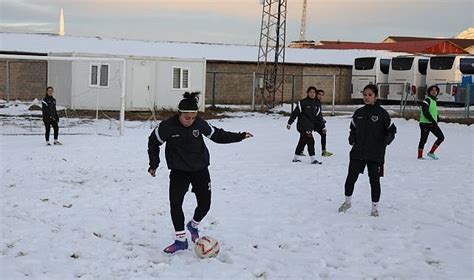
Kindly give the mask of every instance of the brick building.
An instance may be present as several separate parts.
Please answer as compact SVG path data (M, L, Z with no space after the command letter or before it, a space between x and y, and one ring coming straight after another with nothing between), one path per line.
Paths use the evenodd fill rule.
M299 99L306 95L306 89L310 86L315 86L319 89L323 89L326 93L323 102L328 103L332 102L332 97L334 80L333 75L336 75L336 103L350 103L351 70L351 66L335 65L317 65L295 64L286 63L285 66L285 80L283 86L283 96L275 96L278 102L282 101L286 103ZM253 86L253 73L256 68L256 63L231 62L221 61L211 61L207 60L206 97L207 103L211 103L214 99L215 104L250 104L252 98ZM257 83L256 96L256 105L261 102L261 93L258 87L258 77L256 77Z
M36 98L39 99L44 96L47 83L47 61L23 60L0 59L0 99L5 100L32 100Z

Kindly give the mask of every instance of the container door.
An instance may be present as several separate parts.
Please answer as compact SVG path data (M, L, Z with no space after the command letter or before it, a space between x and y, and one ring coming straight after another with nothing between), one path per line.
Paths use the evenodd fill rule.
M132 102L131 100L132 109L150 109L154 108L155 103L154 92L153 80L155 67L155 61L138 60L133 62L132 67Z

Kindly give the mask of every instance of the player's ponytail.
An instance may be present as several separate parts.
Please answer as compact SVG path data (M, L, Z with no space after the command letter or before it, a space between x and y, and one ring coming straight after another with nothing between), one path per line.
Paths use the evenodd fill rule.
M179 102L178 108L179 112L197 112L198 110L198 106L199 96L200 92L185 92L183 95L183 99Z

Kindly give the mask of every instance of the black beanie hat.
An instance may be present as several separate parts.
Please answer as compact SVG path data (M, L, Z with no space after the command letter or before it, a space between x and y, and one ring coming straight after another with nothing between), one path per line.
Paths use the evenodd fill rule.
M183 99L179 102L178 108L179 112L197 112L198 110L198 100L199 100L198 96L201 92L185 92L183 95Z

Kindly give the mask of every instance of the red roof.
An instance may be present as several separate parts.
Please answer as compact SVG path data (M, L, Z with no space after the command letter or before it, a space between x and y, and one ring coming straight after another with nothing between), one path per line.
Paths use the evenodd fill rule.
M392 40L396 42L419 41L431 41L435 40L440 41L449 41L465 49L474 45L474 39L468 39L448 38L438 38L418 37L398 36L388 36L388 37L384 39L384 41L388 40Z
M378 43L356 42L328 42L326 41L324 45L314 46L314 48L321 49L360 49L383 50L398 52L416 53L425 54L467 54L468 52L448 40L424 40L422 41L411 41L391 43Z

